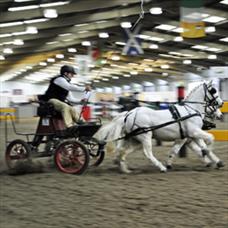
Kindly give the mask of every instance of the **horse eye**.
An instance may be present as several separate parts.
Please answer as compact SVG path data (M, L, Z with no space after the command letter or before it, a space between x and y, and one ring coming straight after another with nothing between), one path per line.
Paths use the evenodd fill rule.
M213 88L209 90L210 94L215 94L217 92L215 88Z

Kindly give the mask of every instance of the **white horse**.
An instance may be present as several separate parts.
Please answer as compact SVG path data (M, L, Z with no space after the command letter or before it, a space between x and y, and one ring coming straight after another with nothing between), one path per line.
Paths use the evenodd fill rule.
M184 141L180 140L175 140L174 144L169 153L168 159L167 162L167 168L171 169L172 168L172 164L174 159L179 152L182 146L186 146L186 148L191 150L197 154L202 160L206 165L208 167L209 167L213 164L213 160L214 161L218 162L216 164L217 168L223 167L224 165L216 156L213 152L209 152L210 148L208 148L202 140L197 139L197 140L190 138L186 138ZM215 119L221 119L223 115L219 108L215 109L215 107L206 107L207 118L208 118L213 121ZM215 157L212 160L211 157Z
M214 140L213 135L202 130L203 120L205 113L206 107L210 106L221 107L223 103L215 88L212 87L212 83L202 83L191 91L182 104L175 105L176 109L173 114L168 110L155 110L145 107L139 107L127 112L123 112L106 125L105 125L93 136L99 140L110 141L118 140L116 150L119 150L119 161L121 172L129 173L130 171L127 166L125 157L136 149L132 145L137 141L143 148L143 152L148 159L163 172L167 170L165 166L158 160L154 156L152 152L152 137L164 141L175 141L176 147L171 154L177 154L179 150L186 140L186 138L190 138L200 144L200 148L207 150L207 145L212 145ZM209 153L211 160L217 164L221 161L210 150ZM178 120L174 119L174 116L179 114Z

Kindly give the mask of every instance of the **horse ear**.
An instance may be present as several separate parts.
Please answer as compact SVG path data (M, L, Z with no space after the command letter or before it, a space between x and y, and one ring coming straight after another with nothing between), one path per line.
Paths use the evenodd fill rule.
M209 80L208 86L212 86L213 82L213 80L211 80L210 82Z

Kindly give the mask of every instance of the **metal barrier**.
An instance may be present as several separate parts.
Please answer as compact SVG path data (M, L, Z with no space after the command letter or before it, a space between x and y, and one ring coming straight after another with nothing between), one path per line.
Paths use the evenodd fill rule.
M16 118L16 109L14 108L0 108L0 121L3 120L7 120L11 119L15 120ZM10 113L11 115L11 117L10 117L7 115L5 114Z

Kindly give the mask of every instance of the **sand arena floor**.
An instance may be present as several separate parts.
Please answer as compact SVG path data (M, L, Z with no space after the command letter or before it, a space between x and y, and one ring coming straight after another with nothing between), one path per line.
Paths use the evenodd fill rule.
M56 170L47 159L42 160L42 165L35 172L22 175L9 175L4 160L4 136L3 126L1 122L0 171L0 228L7 228L113 228L155 228L159 227L170 228L183 228L187 227L200 228L228 228L228 142L215 142L214 151L227 166L219 170L205 167L193 152L189 152L187 158L177 158L173 170L167 173L160 173L144 156L141 151L131 154L128 159L130 167L134 168L134 173L129 175L119 173L118 168L112 161L114 157L112 146L108 145L105 159L99 167L88 169L86 173L80 176L63 174ZM171 147L171 143L163 143L163 146L154 146L154 153L163 163ZM35 121L22 121L18 126L19 131L34 131ZM10 132L10 139L19 138ZM41 164L37 159L33 164Z

